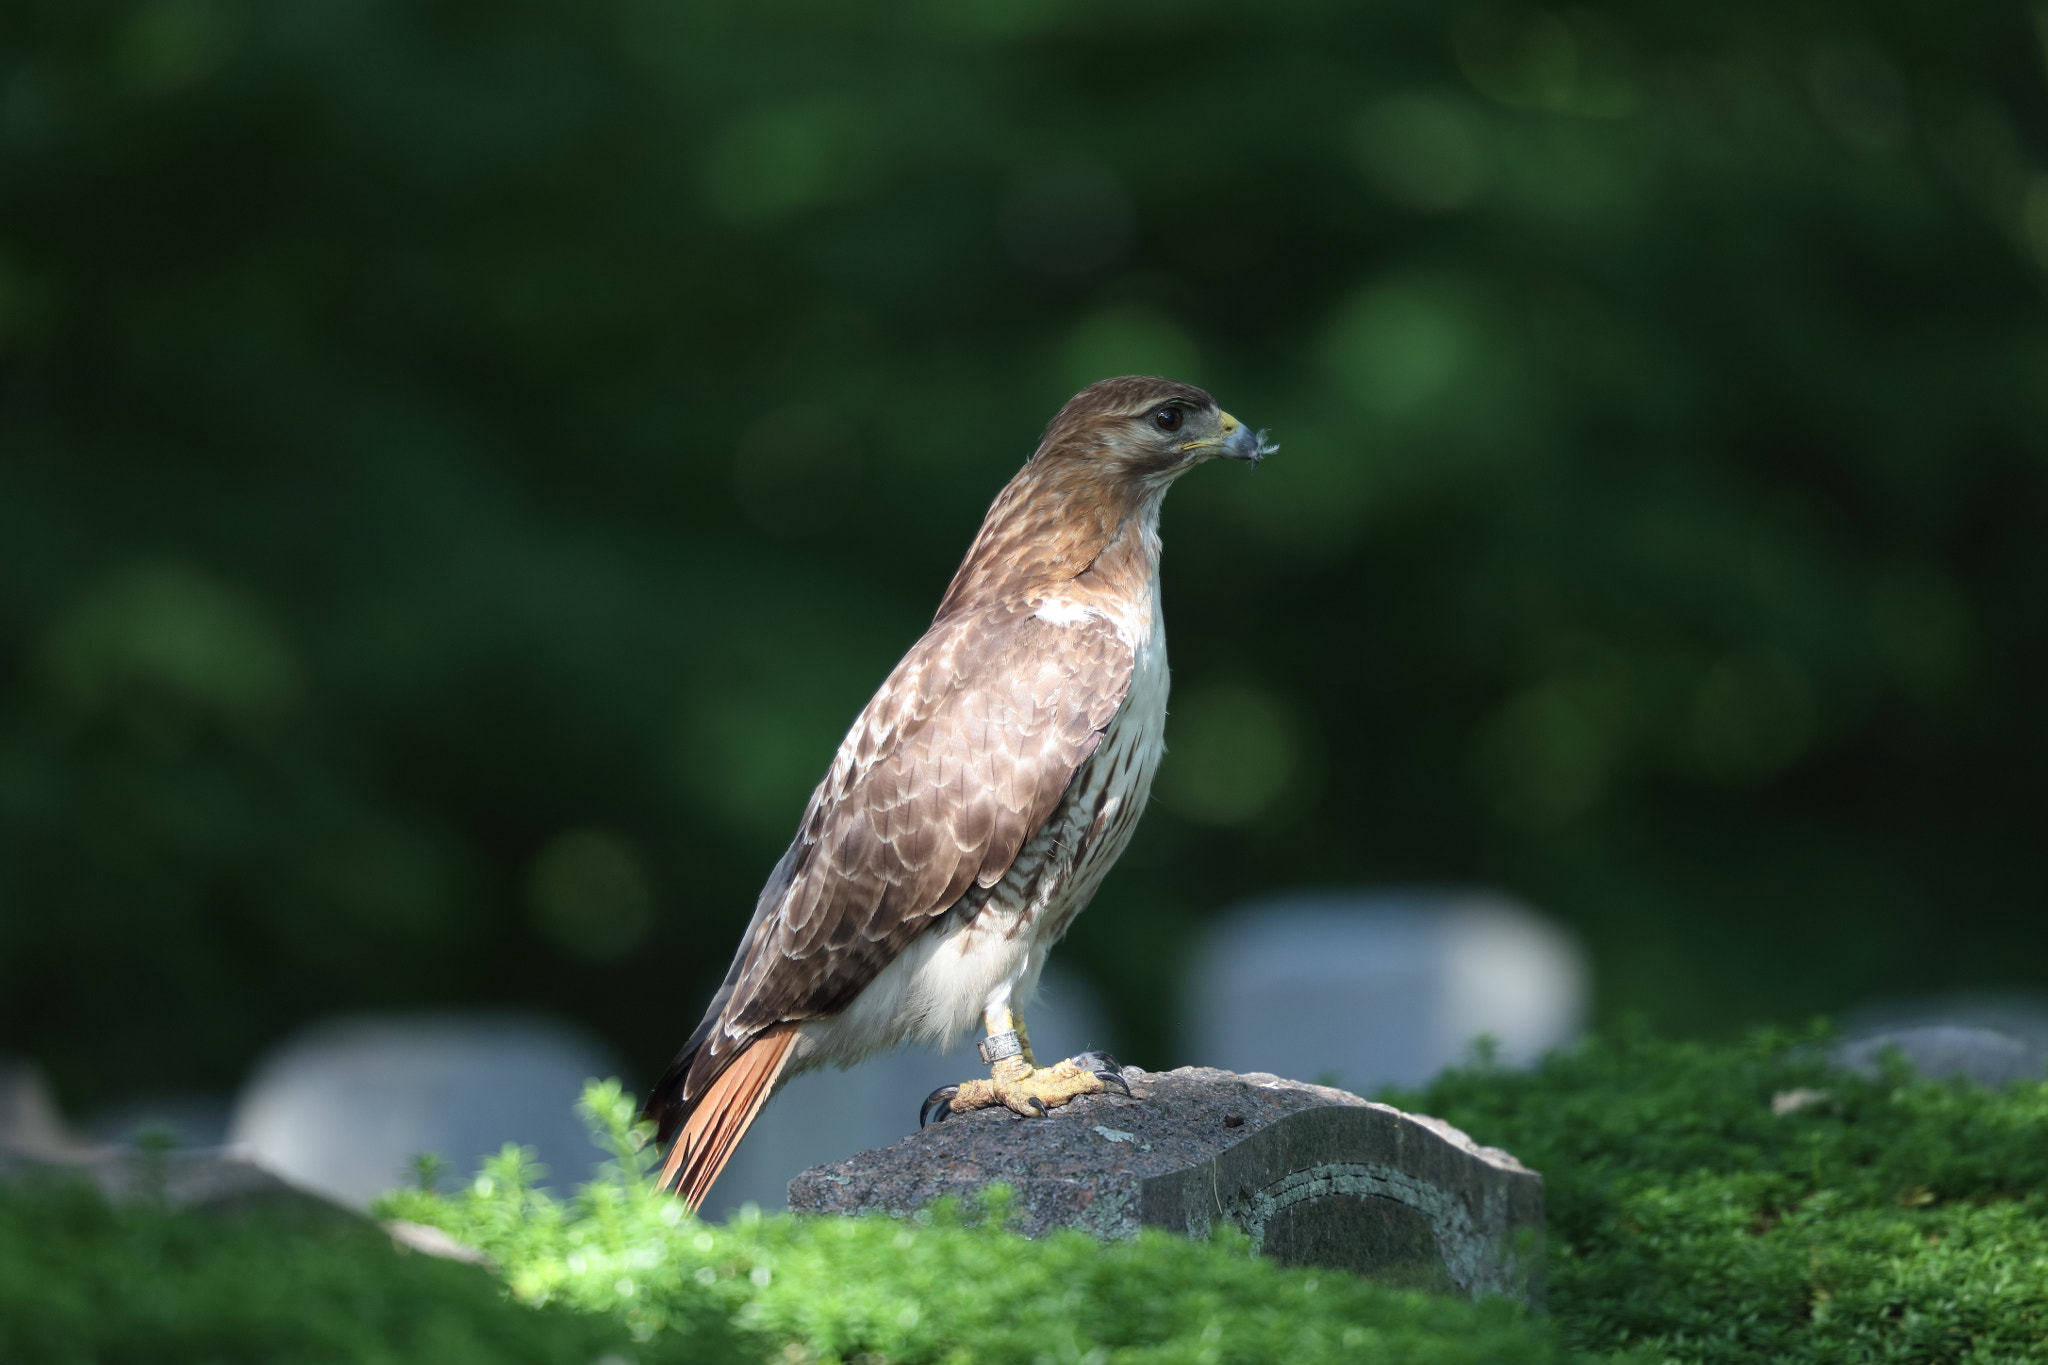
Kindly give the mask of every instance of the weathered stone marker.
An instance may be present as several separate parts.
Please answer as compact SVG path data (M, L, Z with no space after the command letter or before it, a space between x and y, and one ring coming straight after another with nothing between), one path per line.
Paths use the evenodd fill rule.
M1083 1096L1046 1119L1022 1120L1000 1109L975 1111L909 1136L890 1147L805 1171L789 1183L789 1206L801 1213L906 1215L946 1195L965 1194L1000 1181L1018 1194L1018 1230L1030 1236L1069 1226L1108 1240L1130 1238L1147 1225L1205 1238L1220 1219L1240 1226L1259 1252L1286 1264L1336 1267L1390 1283L1472 1295L1504 1294L1541 1307L1542 1178L1505 1152L1479 1146L1448 1123L1363 1100L1346 1092L1273 1077L1192 1067L1160 1074L1124 1069L1135 1096Z

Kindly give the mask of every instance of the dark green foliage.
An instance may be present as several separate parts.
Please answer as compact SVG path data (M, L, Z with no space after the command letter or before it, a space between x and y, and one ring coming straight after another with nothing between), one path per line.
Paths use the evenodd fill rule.
M1168 1065L1174 954L1200 916L1253 890L1371 880L1493 881L1527 894L1588 936L1608 1010L1633 1004L1688 1032L1796 1016L1913 983L2041 980L2048 929L2032 814L2046 806L2040 602L2048 595L2048 224L2040 35L2023 5L1664 0L1579 6L1033 0L862 6L807 0L10 0L0 36L0 1043L36 1054L74 1105L133 1090L231 1084L262 1042L323 1011L432 1002L536 1002L588 1019L651 1071L687 1032L839 732L928 614L979 515L1057 402L1084 380L1135 367L1202 381L1284 446L1263 469L1202 469L1171 500L1166 567L1178 690L1159 803L1067 958L1109 980L1129 1056Z
M382 1213L437 1225L491 1255L518 1306L504 1302L479 1270L394 1252L381 1234L339 1218L278 1210L220 1216L108 1207L80 1189L0 1184L0 1361L591 1361L602 1352L645 1365L666 1360L1243 1362L1558 1362L1602 1358L1726 1365L1755 1360L1839 1364L2048 1361L2048 1086L1981 1089L1827 1073L1812 1039L1760 1036L1736 1046L1677 1045L1626 1031L1521 1075L1483 1067L1450 1074L1405 1102L1447 1116L1545 1172L1551 1213L1548 1320L1509 1307L1392 1291L1329 1272L1277 1270L1228 1236L1202 1245L1159 1233L1107 1248L1075 1233L1027 1242L1001 1231L1002 1193L965 1208L942 1206L910 1222L742 1216L725 1225L696 1222L645 1182L649 1151L634 1148L631 1099L614 1084L591 1090L584 1110L619 1159L571 1201L534 1189L530 1157L509 1148L461 1193L389 1195ZM1797 1093L1803 1104L1774 1116L1773 1099Z
M1549 1319L1565 1346L1701 1365L2048 1360L2048 1085L1983 1088L1831 1073L1820 1060L1826 1035L1761 1034L1727 1047L1672 1043L1626 1029L1521 1074L1483 1067L1449 1073L1424 1093L1390 1099L1455 1121L1481 1141L1506 1147L1547 1177ZM937 1359L955 1345L979 1359L1032 1359L1031 1340L1061 1342L1062 1358L1143 1346L1175 1359L1204 1313L1218 1312L1224 1360L1358 1359L1368 1354L1342 1328L1369 1329L1418 1353L1500 1360L1558 1346L1496 1305L1471 1317L1469 1305L1389 1294L1341 1277L1247 1263L1226 1243L1198 1247L1165 1235L1102 1250L1076 1235L1027 1244L961 1225L957 1211L911 1229L884 1221L739 1219L729 1226L693 1224L638 1180L649 1155L629 1147L630 1104L614 1090L593 1090L585 1108L624 1162L570 1207L530 1189L516 1150L501 1156L478 1184L450 1200L418 1193L393 1196L391 1210L439 1225L493 1253L520 1298L619 1313L640 1333L690 1329L723 1312L815 1351L877 1350L889 1359Z
M554 1242L532 1228L483 1227L473 1206L452 1220L523 1258L510 1268L518 1303L480 1269L396 1251L380 1230L347 1220L274 1210L224 1216L107 1205L85 1186L28 1186L0 1182L0 1360L12 1365L515 1365L716 1365L730 1361L929 1361L1310 1362L1373 1359L1409 1365L1561 1365L1570 1358L1547 1327L1499 1303L1481 1306L1377 1289L1340 1275L1282 1274L1226 1245L1195 1245L1162 1236L1107 1251L1077 1234L1035 1243L941 1219L910 1229L884 1220L797 1225L786 1217L699 1228L649 1216L606 1228L552 1222Z
M615 1086L593 1089L587 1111L607 1126L625 1160L568 1204L530 1188L531 1167L512 1149L453 1200L413 1192L390 1196L385 1213L434 1221L491 1252L518 1303L477 1268L396 1251L381 1230L329 1209L267 1206L220 1214L108 1205L85 1185L0 1182L0 1362L40 1365L252 1365L516 1362L556 1365L716 1365L723 1361L1008 1362L1336 1362L1369 1358L1399 1365L1563 1365L1570 1357L1547 1326L1500 1302L1482 1305L1378 1289L1340 1274L1286 1273L1247 1256L1241 1241L1196 1244L1158 1234L1109 1250L1076 1233L1030 1243L1000 1231L1001 1196L964 1218L952 1208L908 1226L891 1222L742 1217L729 1226L696 1223L644 1181L645 1162L627 1139L633 1105Z
M1549 1309L1561 1340L1577 1350L1710 1365L1755 1361L1827 1363L2048 1360L2048 1084L1986 1089L1912 1081L1902 1070L1876 1081L1829 1071L1820 1059L1826 1035L1760 1034L1732 1047L1671 1043L1628 1029L1520 1074L1487 1067L1449 1073L1424 1093L1390 1099L1447 1118L1545 1173L1549 1213ZM1142 1345L1172 1354L1211 1304L1222 1305L1222 1359L1278 1361L1366 1355L1340 1328L1368 1327L1414 1349L1505 1360L1545 1342L1528 1324L1440 1301L1436 1317L1421 1317L1423 1303L1327 1274L1284 1272L1162 1235L1103 1250L1075 1235L1026 1244L957 1226L957 1213L911 1229L883 1221L740 1219L728 1227L684 1223L679 1208L618 1171L569 1208L527 1188L517 1151L508 1151L476 1186L451 1200L418 1193L392 1197L394 1211L442 1226L494 1253L521 1298L621 1313L640 1332L692 1327L721 1302L748 1321L816 1351L878 1349L889 1359L935 1359L956 1343L979 1359L1029 1359L1032 1338L1113 1350ZM592 1091L587 1107L636 1174L646 1163L625 1141L632 1108L617 1092ZM923 1332L889 1330L908 1311Z
M513 1307L484 1270L416 1255L399 1255L381 1230L333 1210L261 1205L228 1213L175 1212L147 1205L111 1207L86 1184L0 1181L0 1360L13 1365L510 1365L589 1365L609 1353L637 1353L641 1365L685 1359L679 1341L635 1349L624 1327L609 1319L557 1310L532 1311Z
M1550 1300L1570 1340L1592 1349L1648 1346L1654 1355L1699 1362L1798 1361L1916 1362L2048 1359L2048 1085L2018 1085L2002 1091L1910 1081L1903 1071L1876 1081L1826 1072L1817 1058L1822 1038L1764 1034L1731 1048L1666 1042L1624 1030L1521 1074L1481 1069L1450 1073L1405 1103L1445 1117L1545 1173L1551 1238Z
M1337 1272L1284 1271L1248 1256L1241 1237L1200 1244L1158 1232L1108 1248L1077 1232L1027 1242L1001 1230L1006 1198L1000 1189L966 1210L947 1202L906 1224L884 1218L799 1220L746 1213L724 1226L689 1219L676 1199L654 1192L644 1176L649 1152L632 1147L632 1103L613 1083L587 1092L584 1109L620 1157L605 1177L565 1204L536 1189L522 1153L510 1147L467 1190L451 1198L414 1191L388 1196L383 1212L437 1225L493 1255L518 1299L538 1305L566 1304L620 1318L640 1340L698 1337L729 1322L751 1334L758 1350L793 1360L920 1362L1275 1362L1565 1362L1550 1326L1501 1301L1480 1304L1376 1287Z

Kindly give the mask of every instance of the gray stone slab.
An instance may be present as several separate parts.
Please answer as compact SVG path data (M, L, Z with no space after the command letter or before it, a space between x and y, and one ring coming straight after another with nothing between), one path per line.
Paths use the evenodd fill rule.
M96 1139L128 1146L168 1138L180 1149L227 1147L235 1099L231 1092L189 1091L130 1096L94 1110L83 1118L81 1126Z
M1991 1029L2048 1046L2048 992L2020 990L1966 990L1890 996L1864 1002L1841 1013L1838 1020L1844 1038L1853 1038L1898 1028L1949 1025Z
M1226 1069L1312 1077L1364 1093L1385 1085L1418 1086L1467 1057L1478 1036L1492 1037L1500 1064L1524 1065L1579 1036L1590 998L1591 973L1585 954L1567 930L1523 903L1492 891L1415 887L1297 892L1253 902L1210 923L1191 960L1181 1015L1190 1025L1180 1051Z
M234 1207L248 1202L280 1199L301 1202L325 1202L265 1166L250 1149L227 1146L163 1149L82 1139L66 1126L39 1072L30 1064L0 1059L0 1179L82 1179L95 1185L111 1200L155 1200L177 1207Z
M1022 1119L998 1109L961 1115L881 1149L808 1170L789 1183L789 1206L803 1213L907 1215L947 1195L965 1195L1000 1181L1018 1195L1017 1230L1033 1237L1064 1226L1116 1241L1153 1226L1203 1238L1222 1220L1248 1233L1256 1251L1286 1264L1329 1266L1392 1283L1471 1295L1504 1294L1541 1306L1542 1179L1504 1151L1480 1146L1451 1125L1332 1089L1268 1075L1189 1067L1163 1074L1124 1069L1135 1096L1084 1096L1045 1119Z
M621 1074L617 1060L592 1036L556 1020L519 1014L451 1013L345 1017L314 1024L261 1058L238 1098L229 1140L250 1150L261 1164L299 1185L360 1208L388 1189L413 1182L413 1158L431 1152L447 1160L451 1179L464 1180L507 1142L533 1147L560 1192L588 1179L605 1154L593 1144L575 1108L587 1080Z
M30 1063L0 1056L0 1158L57 1158L86 1146L66 1127L41 1072Z
M253 1201L284 1200L325 1205L330 1201L287 1180L260 1164L246 1150L231 1148L160 1151L105 1145L53 1155L0 1150L0 1178L77 1178L93 1183L111 1200L156 1200L174 1207L234 1207Z
M1834 1048L1834 1060L1843 1067L1871 1077L1879 1074L1883 1055L1896 1049L1921 1077L1940 1080L1962 1077L1993 1088L2022 1080L2035 1081L2048 1074L2048 1041L1966 1023L1935 1022L1880 1029L1843 1038Z

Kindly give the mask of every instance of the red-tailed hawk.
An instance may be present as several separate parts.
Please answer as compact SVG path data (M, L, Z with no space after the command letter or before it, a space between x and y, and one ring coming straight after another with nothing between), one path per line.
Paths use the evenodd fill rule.
M702 1022L654 1089L643 1112L672 1147L662 1173L695 1209L778 1083L827 1062L844 1066L910 1040L946 1045L979 1020L990 1076L936 1092L925 1102L924 1121L995 1104L1038 1116L1080 1094L1124 1087L1113 1062L1094 1053L1038 1068L1021 1015L1052 947L1088 902L1136 828L1162 752L1169 675L1157 584L1160 504L1173 480L1216 455L1257 463L1271 448L1196 387L1156 377L1120 377L1087 387L1056 414L1035 453L997 497L929 627L854 722L761 895L731 967Z

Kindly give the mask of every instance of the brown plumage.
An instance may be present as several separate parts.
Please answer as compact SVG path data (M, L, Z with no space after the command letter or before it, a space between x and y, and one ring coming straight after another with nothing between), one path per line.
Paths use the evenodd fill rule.
M662 1172L696 1208L775 1085L824 1061L843 1064L910 1038L947 1042L977 1016L1033 989L1044 953L1083 906L1136 825L1161 748L1165 693L1164 645L1155 605L1158 502L1175 476L1212 454L1256 460L1266 449L1199 389L1165 379L1130 377L1092 385L1060 409L1032 457L996 499L929 627L854 722L763 891L727 977L695 1033L655 1088L645 1108L662 1142L676 1143Z

